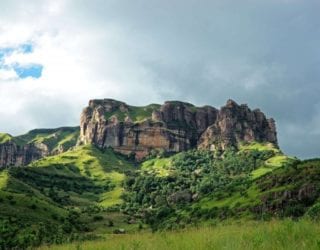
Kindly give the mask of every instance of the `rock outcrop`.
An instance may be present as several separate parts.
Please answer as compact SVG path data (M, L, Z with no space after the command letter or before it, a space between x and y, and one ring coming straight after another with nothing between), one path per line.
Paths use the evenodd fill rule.
M274 119L267 119L261 111L257 110L252 111L245 105L239 105L230 99L226 105L219 110L211 106L197 107L191 104L177 101L169 101L160 106L155 104L144 107L138 107L130 106L122 102L110 99L104 99L102 100L91 100L88 107L84 109L81 116L80 129L80 138L79 142L85 144L94 144L101 148L111 147L116 151L128 155L134 154L136 159L139 160L143 158L153 150L164 150L170 152L178 152L192 148L223 149L229 146L237 146L239 142L249 142L254 141L265 142L269 142L277 145L277 139Z
M18 145L13 141L9 141L3 144L0 144L0 168L14 166L23 166L28 164L33 161L49 155L49 151L45 144L34 144L32 143L24 145Z
M85 108L81 116L80 133L80 142L85 144L92 143L101 148L111 147L116 151L128 155L135 154L136 159L141 159L147 155L151 150L163 150L177 152L196 147L199 136L203 133L205 129L215 121L218 112L215 108L207 106L201 108L197 108L190 104L181 102L167 102L161 106L157 105L144 107L133 107L121 102L109 99L103 100L93 100L89 102L89 106ZM143 114L142 120L137 121L137 113Z
M246 104L240 105L229 99L226 106L222 107L219 112L216 121L210 126L206 130L199 139L197 147L215 150L216 149L220 149L224 150L226 147L235 146L242 142L251 142L255 141L262 142L269 142L277 145L277 137L275 123L274 119L267 119L264 114L258 109L251 111Z

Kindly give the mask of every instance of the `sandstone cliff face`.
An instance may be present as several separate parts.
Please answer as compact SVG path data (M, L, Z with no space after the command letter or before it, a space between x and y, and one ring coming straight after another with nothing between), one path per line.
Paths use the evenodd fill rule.
M124 103L108 99L103 100L93 100L89 102L89 106L85 108L81 116L80 135L80 142L85 144L92 143L101 148L110 147L119 152L127 155L134 153L137 159L141 159L147 155L152 149L159 150L163 149L167 151L177 152L196 147L198 138L208 126L214 122L217 114L217 110L211 107L197 108L190 104L179 102L167 102L160 107L156 106L151 110L146 107L140 108L129 106ZM139 112L146 115L143 119L137 122L135 113ZM120 117L124 118L121 121Z
M218 114L217 118L213 125L209 126L201 136L198 143L198 148L203 148L215 150L216 149L224 149L229 146L235 146L242 142L251 142L255 141L262 142L269 142L277 145L277 137L274 119L267 119L263 113L258 109L251 111L247 105L239 105L230 99L225 106L222 107Z
M23 166L28 164L33 161L49 155L49 151L46 145L42 144L28 144L23 146L17 145L14 141L10 141L3 144L0 144L0 168L14 166Z
M101 148L111 147L116 151L127 155L134 154L137 160L139 160L148 155L151 150L163 150L171 152L178 152L192 148L223 149L228 146L236 146L240 141L248 142L252 141L269 142L277 144L276 131L274 121L266 118L264 114L258 110L251 111L246 105L239 105L229 99L227 105L218 110L210 106L200 107L196 107L191 104L174 101L165 102L162 106L157 105L142 107L134 107L121 102L110 99L102 100L91 100L88 107L84 109L81 116L80 129L80 143L86 144L91 143Z

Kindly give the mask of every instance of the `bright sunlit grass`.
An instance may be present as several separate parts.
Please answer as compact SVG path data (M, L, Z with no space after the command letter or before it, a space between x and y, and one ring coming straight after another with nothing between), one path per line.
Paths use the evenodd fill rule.
M92 241L47 247L41 247L42 250L46 249L69 250L75 249L98 250L127 250L137 249L146 250L201 250L214 249L247 250L262 249L269 250L286 249L290 250L297 249L319 249L320 245L320 224L304 220L297 222L288 220L282 221L260 222L246 222L246 224L221 225L213 227L204 227L188 229L181 231L173 231L161 233L140 233L124 235L108 235L104 240Z

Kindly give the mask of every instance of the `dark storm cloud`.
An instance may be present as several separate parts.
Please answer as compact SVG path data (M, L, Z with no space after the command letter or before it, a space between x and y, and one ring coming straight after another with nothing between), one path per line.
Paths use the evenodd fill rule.
M319 121L320 65L320 33L319 2L315 1L143 1L112 2L106 5L101 1L98 9L93 6L92 12L99 15L99 23L102 19L122 25L142 46L138 46L137 60L154 75L154 82L150 82L163 99L182 99L200 104L208 103L215 105L222 104L228 98L247 103L252 107L259 107L277 120L280 143L286 152L303 157L318 156L320 151Z
M119 4L114 2L100 9L101 16L106 12L106 18L122 25L145 46L140 52L144 57L140 61L154 76L153 86L160 94L162 99L181 99L199 104L222 105L228 98L247 103L252 107L259 107L277 120L280 144L287 153L305 157L315 156L320 154L319 114L320 72L320 20L319 16L320 6L319 1L138 1Z
M97 30L100 34L111 29L117 30L112 43L113 66L105 66L103 60L108 61L111 52L100 51L93 56L102 58L99 64L95 65L101 77L112 78L123 90L122 94L114 96L133 104L143 104L170 99L178 99L194 103L198 105L209 104L220 107L230 98L240 103L248 103L251 108L260 108L270 117L274 117L277 123L280 145L286 153L303 157L320 156L320 45L320 2L316 0L282 0L204 1L182 0L170 1L166 0L158 1L151 0L125 1L112 0L108 1L99 0L93 1L67 1L64 19L67 23L81 28L82 32ZM145 88L150 94L138 94L133 90ZM108 88L100 92L108 98ZM97 35L97 46L104 46ZM111 45L105 42L106 47Z

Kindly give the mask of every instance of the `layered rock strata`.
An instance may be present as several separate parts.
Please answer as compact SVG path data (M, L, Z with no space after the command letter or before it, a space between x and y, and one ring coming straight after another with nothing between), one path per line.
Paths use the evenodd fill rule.
M220 110L210 106L196 107L192 104L176 101L170 101L166 102L162 105L151 105L144 107L138 107L130 106L125 103L110 99L105 99L101 100L91 100L88 107L84 109L81 115L80 128L80 143L87 144L93 144L101 148L111 147L116 151L128 155L133 154L138 161L148 155L153 150L164 150L170 152L178 152L194 148L210 149L214 150L219 149L224 149L229 146L236 146L241 142L250 142L254 141L265 142L269 142L277 145L277 139L274 119L267 119L263 113L259 110L250 110L247 105L239 105L230 99Z

